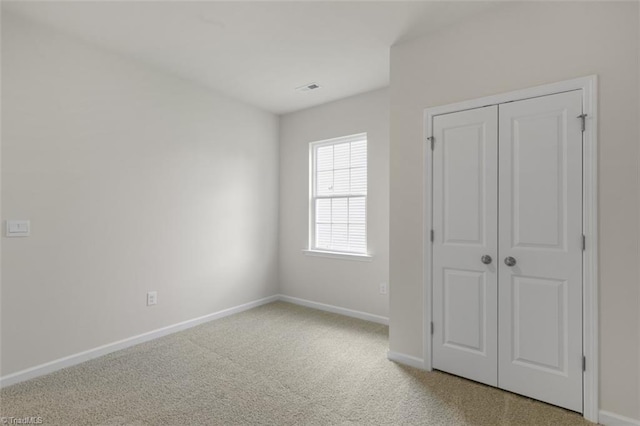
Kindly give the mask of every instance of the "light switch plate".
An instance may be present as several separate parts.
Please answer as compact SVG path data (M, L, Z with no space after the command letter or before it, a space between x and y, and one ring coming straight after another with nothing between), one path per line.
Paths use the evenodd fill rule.
M6 220L6 237L28 237L30 234L30 220Z

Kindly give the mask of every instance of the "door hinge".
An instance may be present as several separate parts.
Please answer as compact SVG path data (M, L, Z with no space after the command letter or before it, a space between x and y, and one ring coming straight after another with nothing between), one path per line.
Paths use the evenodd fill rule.
M430 233L430 239L432 243L434 240L434 230L431 230Z
M431 333L432 336L434 333L434 324L432 321L430 324L431 331L430 329Z
M582 238L582 250L585 251L586 249L586 237L583 233Z
M586 358L584 355L582 358L582 371L585 372L586 370Z
M589 115L582 113L584 114L582 114L576 117L579 118L582 120L581 123L581 128L582 132L585 132L586 128L586 117Z
M432 136L431 136L427 138L428 142L429 140L431 145L431 149L433 152L435 145L435 138Z

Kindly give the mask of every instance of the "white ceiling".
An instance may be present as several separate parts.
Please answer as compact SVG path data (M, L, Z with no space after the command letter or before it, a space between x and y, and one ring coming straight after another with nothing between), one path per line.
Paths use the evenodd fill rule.
M294 111L389 85L389 47L395 43L436 30L495 5L487 2L402 1L376 2L363 1L303 2L134 1L74 2L50 1L41 2L19 1L2 1L2 9L48 25L92 43L163 68L183 77L203 84L217 91L278 114ZM315 81L322 87L315 91L300 93L294 88Z

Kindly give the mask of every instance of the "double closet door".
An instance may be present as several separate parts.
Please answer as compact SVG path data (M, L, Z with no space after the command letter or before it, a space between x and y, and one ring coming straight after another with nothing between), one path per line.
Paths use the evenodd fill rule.
M433 208L432 311L433 315L432 360L434 368L573 410L582 412L582 252L583 248L582 213L582 91L568 92L436 116L433 122L435 145L433 153Z

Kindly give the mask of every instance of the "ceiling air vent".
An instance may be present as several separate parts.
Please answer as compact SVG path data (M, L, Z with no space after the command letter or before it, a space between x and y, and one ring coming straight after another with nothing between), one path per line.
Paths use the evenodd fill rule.
M294 90L301 92L306 92L318 89L321 87L320 85L314 82L314 83L305 84L305 85L298 87Z

